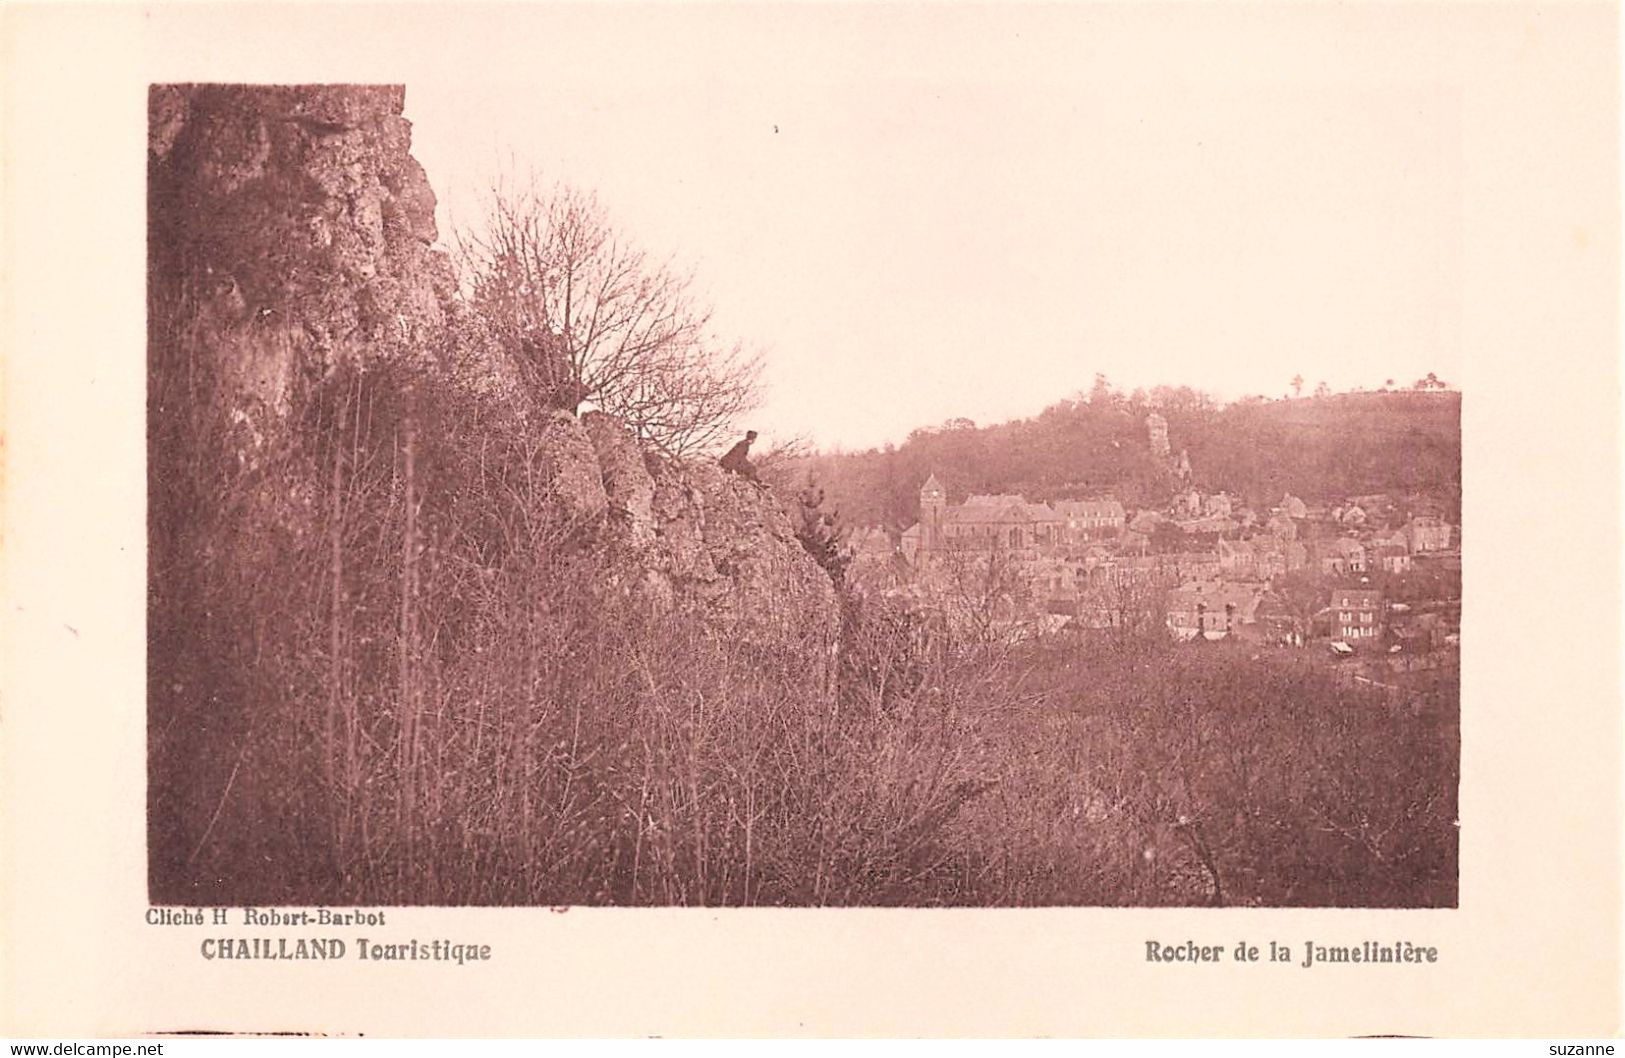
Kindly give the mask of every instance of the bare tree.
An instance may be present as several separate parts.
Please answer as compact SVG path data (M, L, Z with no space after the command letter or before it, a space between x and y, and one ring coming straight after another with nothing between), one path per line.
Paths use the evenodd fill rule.
M694 297L692 277L651 259L614 229L594 195L563 186L541 189L533 177L517 188L496 180L487 195L480 224L458 231L456 256L462 289L484 342L511 363L529 392L545 406L573 411L586 402L619 418L641 438L671 455L712 447L731 430L734 418L757 405L761 360L738 345L722 343L711 331L711 310Z

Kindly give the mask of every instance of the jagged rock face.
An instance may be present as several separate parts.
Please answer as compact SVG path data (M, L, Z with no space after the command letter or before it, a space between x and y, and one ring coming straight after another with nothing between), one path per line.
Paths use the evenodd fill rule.
M429 246L436 238L435 199L422 168L409 154L410 124L401 116L405 91L399 87L313 86L159 85L149 92L149 251L154 312L171 330L153 333L155 342L186 346L181 355L201 358L235 418L247 424L252 447L266 432L269 421L288 412L293 389L302 377L319 377L345 358L428 357L442 335L453 286L450 264Z
M611 515L624 525L623 533L626 540L634 549L647 549L655 539L653 507L654 487L648 460L633 439L615 419L601 412L589 411L582 416L581 421L595 451Z
M208 388L153 392L149 414L155 422L179 413L182 400L207 404L234 423L234 458L246 470L295 432L302 384L320 382L339 364L406 363L423 385L478 383L504 370L475 341L459 342L455 283L447 258L435 250L434 194L411 151L401 87L182 85L153 87L149 95L149 242L152 378L189 378L195 365ZM820 650L835 642L839 613L830 579L802 548L786 513L774 494L709 462L678 463L647 456L619 422L600 413L551 412L539 421L531 411L525 425L534 473L573 545L593 549L607 587L639 594L665 613L698 614L724 628L773 632L779 642ZM230 540L263 540L271 527L307 535L324 505L315 494L326 479L307 476L275 489L251 485Z
M537 466L548 486L548 493L567 527L580 527L594 524L604 516L608 508L605 484L593 443L580 422L571 413L560 410L551 413L542 425L536 457Z

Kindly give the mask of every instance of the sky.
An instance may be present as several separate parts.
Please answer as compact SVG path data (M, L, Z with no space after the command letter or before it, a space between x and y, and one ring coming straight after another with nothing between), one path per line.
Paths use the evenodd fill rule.
M748 421L771 440L800 435L825 448L901 442L912 429L963 416L984 424L1033 415L1106 375L1118 389L1187 384L1223 398L1286 394L1295 375L1339 389L1409 383L1429 372L1458 381L1462 278L1461 99L1430 63L1442 34L1399 35L1329 10L1250 19L1216 8L1168 19L1165 7L873 7L832 4L757 8L707 7L545 9L513 23L486 63L420 67L405 83L415 149L438 194L441 235L479 218L478 196L498 172L520 170L596 192L614 224L647 250L694 272L720 333L764 354L765 403Z

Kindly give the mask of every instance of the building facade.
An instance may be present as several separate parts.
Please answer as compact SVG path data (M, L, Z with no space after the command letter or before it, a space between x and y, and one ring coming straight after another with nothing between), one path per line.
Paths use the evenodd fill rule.
M1376 642L1382 636L1384 611L1381 591L1370 588L1338 588L1331 593L1330 613L1333 636L1355 646L1368 645Z

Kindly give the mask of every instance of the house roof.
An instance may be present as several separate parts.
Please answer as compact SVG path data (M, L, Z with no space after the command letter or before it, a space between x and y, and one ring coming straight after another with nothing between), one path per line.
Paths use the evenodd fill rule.
M1212 581L1203 581L1180 586L1169 591L1167 599L1168 609L1173 610L1194 611L1199 604L1209 611L1220 610L1227 606L1233 607L1236 614L1244 620L1252 620L1264 595L1257 585Z
M1369 588L1337 588L1331 592L1331 608L1374 608L1380 606L1382 596L1380 590Z

